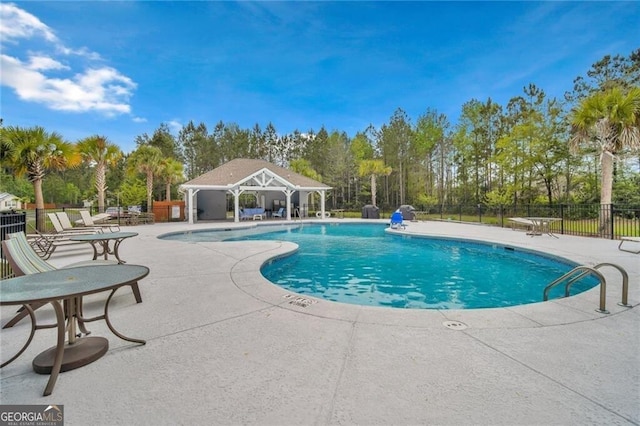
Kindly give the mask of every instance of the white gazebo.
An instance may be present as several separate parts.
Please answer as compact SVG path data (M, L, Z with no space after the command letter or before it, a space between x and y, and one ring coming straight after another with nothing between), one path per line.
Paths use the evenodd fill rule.
M194 218L196 211L202 212L206 219L226 219L226 193L234 196L234 222L240 222L240 196L244 193L251 193L255 195L257 205L265 208L269 207L269 203L283 195L286 201L286 219L291 221L292 205L292 196L297 192L299 206L307 205L308 196L313 193L318 193L320 197L320 218L326 218L325 208L326 192L332 188L317 181L263 160L247 159L235 159L223 165L199 176L181 185L180 190L185 194L188 220L190 224L194 223Z

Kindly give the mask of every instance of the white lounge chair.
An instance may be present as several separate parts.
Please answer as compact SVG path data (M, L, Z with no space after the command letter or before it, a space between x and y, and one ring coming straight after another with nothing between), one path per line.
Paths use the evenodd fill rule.
M71 221L66 212L56 212L55 215L58 219L58 223L61 225L64 232L81 232L86 233L90 232L95 233L101 233L103 228L97 227L87 227L89 226L74 227ZM54 228L57 225L52 221L54 224ZM58 231L57 227L55 231Z
M81 222L85 227L102 228L104 229L108 228L110 232L116 232L120 231L120 227L117 223L113 224L105 223L96 223L93 218L87 210L80 210L79 212L81 216ZM107 216L105 217L110 218L110 215L106 214L101 214Z
M636 243L640 243L640 237L621 237L621 239L620 243L618 247L619 250L624 251L635 254L640 254L640 249L636 250L632 250L627 248L622 247L624 243L629 243L627 242Z

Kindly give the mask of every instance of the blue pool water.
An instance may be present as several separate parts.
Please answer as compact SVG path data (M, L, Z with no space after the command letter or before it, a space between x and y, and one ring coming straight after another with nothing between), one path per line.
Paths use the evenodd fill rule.
M270 281L293 292L345 303L401 308L454 309L505 307L542 301L544 286L576 266L570 262L500 245L448 239L399 236L385 233L385 226L368 224L307 224L300 226L263 226L241 231L211 231L172 235L166 238L194 241L283 240L299 244L299 251L292 255L271 261L264 265L261 272ZM584 291L597 284L596 279L585 279L572 286L572 295ZM550 298L562 297L563 285L550 293Z

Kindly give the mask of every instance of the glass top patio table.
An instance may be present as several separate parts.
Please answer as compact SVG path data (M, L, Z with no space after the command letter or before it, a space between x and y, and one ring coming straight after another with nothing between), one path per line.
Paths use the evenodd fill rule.
M105 265L101 266L87 266L61 269L40 273L21 276L0 281L0 305L19 305L37 302L47 302L52 299L62 300L78 296L83 296L108 290L132 283L145 277L149 272L148 267L137 265Z
M68 238L72 241L83 241L88 242L92 245L94 252L93 260L96 260L99 256L103 256L106 261L109 254L113 254L115 256L119 263L127 263L119 258L119 246L124 239L133 237L139 234L135 232L105 232L103 233L85 234L75 235ZM110 241L114 241L113 248L109 248ZM98 250L98 246L100 246L100 251Z
M8 361L1 365L4 366L16 359L30 344L36 329L49 327L37 324L33 311L29 305L37 303L50 303L56 312L57 344L37 356L33 363L35 372L39 372L37 360L44 360L42 371L50 372L50 377L44 392L45 396L51 394L60 371L67 356L72 357L70 369L77 368L94 361L102 356L108 348L108 341L100 337L86 337L76 339L72 326L69 331L69 344L65 344L65 335L66 331L65 316L60 301L66 301L69 305L79 307L67 313L71 326L75 320L86 322L103 319L111 331L121 339L144 344L145 341L124 336L114 329L108 317L108 305L117 288L131 284L147 276L149 272L148 267L137 265L106 265L68 268L21 276L0 281L0 306L23 305L30 313L32 324L29 338L21 350ZM112 290L105 303L104 315L88 319L81 318L81 304L80 297L109 290Z

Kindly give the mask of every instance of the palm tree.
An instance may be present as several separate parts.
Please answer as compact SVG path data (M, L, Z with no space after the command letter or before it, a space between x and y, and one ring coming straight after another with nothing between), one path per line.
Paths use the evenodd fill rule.
M95 135L82 140L77 143L77 148L84 161L90 164L95 164L95 185L98 197L98 208L99 212L104 212L105 206L105 195L108 188L106 181L106 172L107 168L115 166L120 158L122 157L122 153L118 146L110 142L103 136Z
M184 179L183 164L175 159L173 158L166 158L161 162L158 173L160 177L164 180L165 184L166 201L171 201L171 185L179 182Z
M0 135L2 150L2 163L10 168L16 176L26 176L28 181L32 183L34 190L36 209L44 210L44 199L42 191L42 182L48 171L61 170L77 166L80 162L80 157L76 150L74 145L63 140L62 136L54 132L50 133L38 126L31 128L23 128L16 125L0 129Z
M153 178L158 174L162 158L162 153L160 149L156 147L148 145L140 145L137 150L132 153L128 159L128 168L131 173L142 173L146 176L147 198L147 212L152 208L153 194Z
M376 206L376 195L377 191L376 180L376 176L381 175L387 176L391 174L393 168L385 166L383 160L364 160L360 162L359 169L359 176L370 176L371 182L371 189L372 205Z
M595 143L600 154L601 172L601 203L600 230L606 234L610 217L608 207L611 203L613 182L613 161L616 154L625 149L635 150L640 148L640 88L634 87L625 94L618 86L614 88L603 92L598 92L585 99L572 111L571 122L573 135L570 142L574 150L585 144Z

